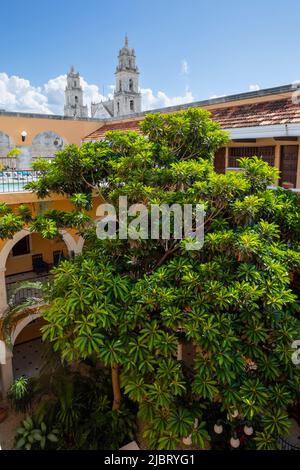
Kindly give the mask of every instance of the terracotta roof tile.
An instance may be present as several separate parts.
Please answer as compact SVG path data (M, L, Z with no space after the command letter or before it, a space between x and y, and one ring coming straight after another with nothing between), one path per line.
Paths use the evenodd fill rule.
M224 129L249 127L290 123L300 123L300 106L295 105L290 98L280 99L280 100L231 106L211 110L213 120L218 121ZM138 119L107 123L83 139L85 141L89 141L100 140L104 138L106 133L111 130L132 130L139 131L139 123L143 118Z

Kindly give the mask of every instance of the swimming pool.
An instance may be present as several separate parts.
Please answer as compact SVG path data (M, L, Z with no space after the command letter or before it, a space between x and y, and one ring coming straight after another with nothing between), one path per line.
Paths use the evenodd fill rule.
M36 181L40 175L38 172L30 171L2 171L0 174L0 193L13 192L17 192L28 191L24 189L27 184L31 182Z
M0 191L1 193L10 192L15 192L26 191L24 188L27 183L28 182L20 181L22 180L11 182L2 182L0 177Z

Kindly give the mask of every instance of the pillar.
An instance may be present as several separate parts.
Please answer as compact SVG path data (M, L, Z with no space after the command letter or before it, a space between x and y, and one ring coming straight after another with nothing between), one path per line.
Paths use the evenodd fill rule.
M280 162L281 146L280 144L276 144L275 149L275 153L274 164L275 168L279 169L280 171ZM279 182L279 180L278 178L276 182L275 180L275 185L278 186ZM280 176L279 177L280 179Z
M18 147L21 152L21 153L17 158L17 169L20 170L29 170L31 167L31 163L32 159L30 151L31 147L23 146L19 147Z
M0 318L8 307L7 302L7 294L6 285L5 272L6 268L0 268Z
M10 387L12 384L14 379L13 372L13 367L12 360L13 356L12 352L8 349L3 340L0 340L0 370L1 388L2 398L5 400Z
M225 173L226 173L229 163L229 146L226 146L225 149Z
M298 155L297 174L296 187L296 188L300 189L300 146L299 139L297 143L299 144Z
M183 359L183 347L182 343L178 343L177 348L177 359L178 361L182 361Z

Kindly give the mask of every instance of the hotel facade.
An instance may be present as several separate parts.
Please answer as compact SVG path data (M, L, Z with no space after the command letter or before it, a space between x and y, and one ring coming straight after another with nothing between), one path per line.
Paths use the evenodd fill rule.
M294 84L280 87L213 99L179 106L155 110L150 112L174 113L189 108L204 108L211 112L213 120L218 121L223 129L229 133L230 141L227 146L220 149L215 156L215 168L217 172L239 171L238 158L255 155L260 156L271 165L280 169L280 178L276 184L300 193L300 104L298 104L298 91ZM0 116L0 203L6 203L14 210L21 204L28 204L35 216L51 209L71 210L71 203L63 196L55 194L40 201L36 195L24 189L26 183L39 177L32 169L32 162L39 157L49 160L53 158L55 153L69 144L80 144L105 139L105 133L111 130L139 131L139 125L146 113L132 113L126 116L101 119L79 117L26 114L1 111ZM24 299L33 295L33 291L21 290L15 295L16 287L20 281L39 280L46 282L53 266L57 265L61 259L71 258L81 253L85 241L73 230L62 230L59 237L54 240L43 239L39 234L23 229L11 239L0 239L0 317L4 314L10 306L21 304ZM4 398L13 380L23 374L34 375L39 371L43 350L40 329L43 322L37 312L33 310L14 326L10 341L0 338L0 390ZM91 212L92 217L96 217L95 213Z

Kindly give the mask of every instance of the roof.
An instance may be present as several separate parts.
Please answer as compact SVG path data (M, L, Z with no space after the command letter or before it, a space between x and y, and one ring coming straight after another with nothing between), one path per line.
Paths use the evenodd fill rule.
M120 131L138 131L139 129L139 123L143 120L141 119L137 119L139 120L123 121L112 123L105 124L101 127L87 136L82 140L87 141L93 141L102 140L105 136L105 134L109 131L117 130Z
M275 100L266 101L254 103L253 102L240 105L234 105L223 107L208 109L212 114L212 119L219 122L223 129L241 128L259 126L264 126L291 123L300 123L300 106L293 103L290 96L287 98L282 98ZM104 139L106 132L112 130L121 130L126 131L139 129L139 124L144 117L115 121L107 122L82 140L87 141L92 141ZM170 112L167 107L162 112L166 113ZM192 107L196 107L193 102ZM182 108L176 110L178 111L182 109Z
M265 102L246 104L239 106L234 106L212 110L212 114L213 120L220 122L221 126L226 129L247 127L262 126L300 122L300 106L293 103L291 97L287 98Z

